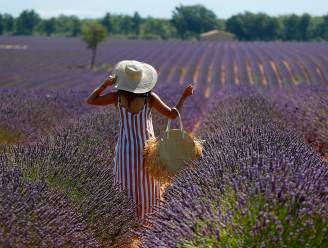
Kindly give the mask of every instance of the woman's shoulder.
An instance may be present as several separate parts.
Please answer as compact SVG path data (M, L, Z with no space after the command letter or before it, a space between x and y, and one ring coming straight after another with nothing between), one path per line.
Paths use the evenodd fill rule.
M150 98L153 98L151 99L156 98L160 98L158 94L156 92L152 91L150 91L149 94Z
M159 99L159 97L157 93L153 91L150 91L149 94L150 102L153 106L153 104L155 100Z
M157 93L153 91L150 91L149 94L151 96L157 95Z

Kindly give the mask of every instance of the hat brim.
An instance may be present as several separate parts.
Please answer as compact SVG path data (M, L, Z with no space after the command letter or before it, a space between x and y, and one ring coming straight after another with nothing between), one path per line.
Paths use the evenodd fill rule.
M155 68L150 65L145 63L139 62L141 66L142 70L142 74L140 80L137 81L127 78L125 72L125 65L130 62L132 61L130 60L123 60L125 61L121 61L114 67L113 72L114 73L118 76L117 81L115 86L114 86L116 89L123 90L135 93L144 93L149 91L154 88L158 78L158 75L155 69ZM133 61L136 62L138 61Z

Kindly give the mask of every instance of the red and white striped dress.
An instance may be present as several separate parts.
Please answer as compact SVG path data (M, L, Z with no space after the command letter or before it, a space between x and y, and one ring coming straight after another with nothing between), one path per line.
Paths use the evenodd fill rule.
M149 106L148 94L144 97L145 103L142 109L136 113L129 112L125 107L120 104L120 95L118 101L118 107L120 123L119 135L115 150L114 169L115 183L119 183L121 189L128 189L128 196L132 198L137 205L137 216L144 220L146 212L147 213L153 212L153 207L160 205L160 182L152 177L144 167L143 151L145 142L149 137L155 137L153 128L151 110Z

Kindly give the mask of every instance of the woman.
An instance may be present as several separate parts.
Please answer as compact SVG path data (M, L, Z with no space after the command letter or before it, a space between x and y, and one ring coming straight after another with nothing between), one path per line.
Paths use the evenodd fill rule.
M156 84L158 76L156 71L151 65L134 60L122 60L116 64L112 72L99 87L94 90L87 99L87 103L94 105L103 105L114 104L117 108L120 118L120 125L119 136L115 151L114 168L115 182L120 184L121 188L127 188L129 195L137 205L137 216L141 218L146 225L145 214L153 212L153 207L158 206L160 197L160 183L147 173L149 172L144 169L143 160L143 149L146 140L151 137L155 137L152 123L151 108L153 108L166 117L171 119L175 119L179 113L175 109L181 110L183 104L186 98L193 94L193 88L191 84L185 89L176 106L172 108L165 104L157 94L151 91ZM116 84L115 88L119 91L111 92L100 96L100 93L108 86Z

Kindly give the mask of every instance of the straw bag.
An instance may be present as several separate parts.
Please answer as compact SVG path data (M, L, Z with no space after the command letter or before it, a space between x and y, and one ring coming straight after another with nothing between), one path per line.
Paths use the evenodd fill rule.
M148 170L151 175L162 182L166 182L170 181L170 177L176 175L179 171L187 166L191 161L200 157L202 153L202 148L201 141L192 136L183 130L183 127L181 117L179 111L176 109L178 113L179 121L180 125L180 129L170 129L171 121L169 118L165 132L163 137L151 138L146 141L144 149L144 160L145 166Z

